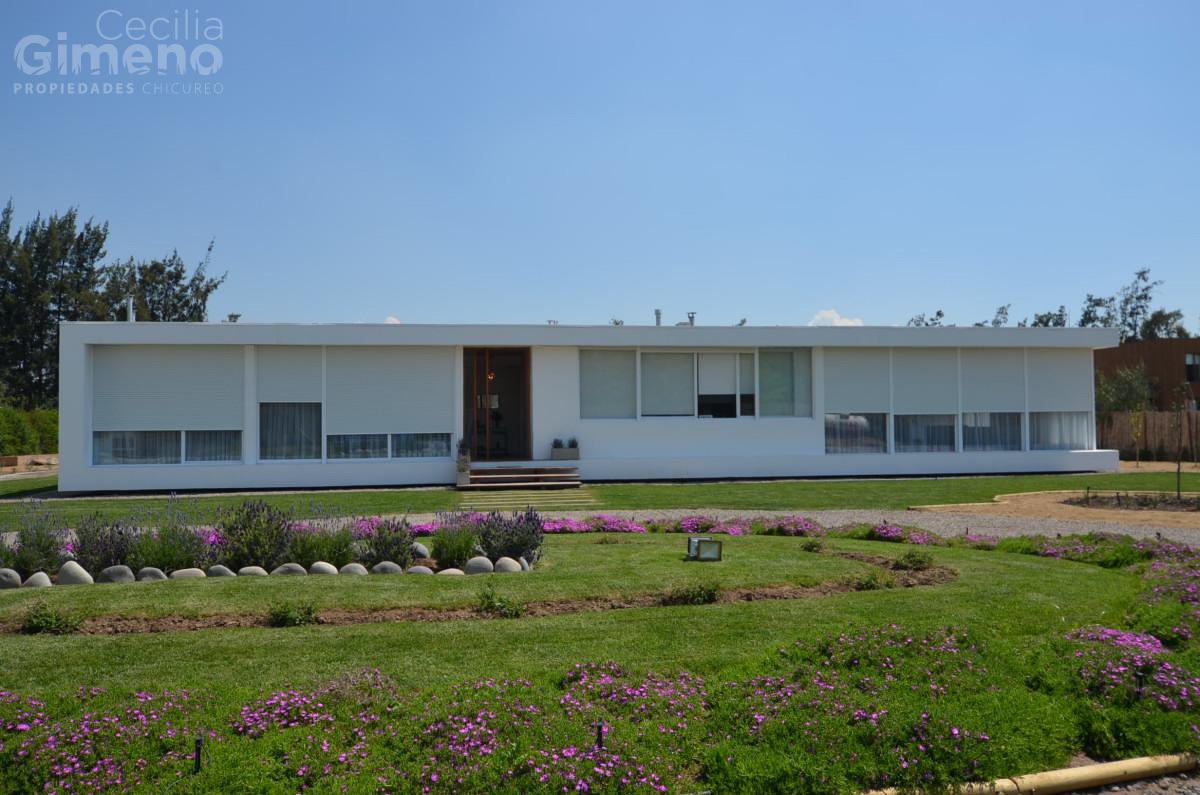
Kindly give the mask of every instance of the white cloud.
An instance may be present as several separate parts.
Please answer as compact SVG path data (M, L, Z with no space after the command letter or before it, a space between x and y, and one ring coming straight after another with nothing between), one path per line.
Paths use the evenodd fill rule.
M861 326L865 324L862 319L858 318L843 317L836 309L830 309L820 310L811 318L808 324L810 326Z
M384 322L388 324L400 324L401 322L397 317L390 315L386 317Z

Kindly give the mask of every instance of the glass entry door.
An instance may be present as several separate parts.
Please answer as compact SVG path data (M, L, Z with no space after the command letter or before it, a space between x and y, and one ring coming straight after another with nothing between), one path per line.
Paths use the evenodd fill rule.
M528 348L464 348L464 427L472 458L476 460L530 460L530 352Z

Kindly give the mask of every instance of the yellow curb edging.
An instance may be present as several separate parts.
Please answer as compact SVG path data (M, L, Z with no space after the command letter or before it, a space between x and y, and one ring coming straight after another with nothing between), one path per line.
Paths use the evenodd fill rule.
M1194 770L1200 762L1200 757L1195 754L1174 754L1138 758L1042 772L1002 779L987 783L971 783L960 786L956 791L965 795L1015 795L1029 793L1051 795ZM869 790L865 795L899 795L900 789Z

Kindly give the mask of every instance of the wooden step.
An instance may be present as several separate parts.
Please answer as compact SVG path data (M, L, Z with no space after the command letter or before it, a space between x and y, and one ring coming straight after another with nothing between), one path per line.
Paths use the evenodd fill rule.
M458 490L470 490L474 491L516 489L535 489L542 490L579 488L582 484L578 479L571 481L517 481L472 483L459 486Z

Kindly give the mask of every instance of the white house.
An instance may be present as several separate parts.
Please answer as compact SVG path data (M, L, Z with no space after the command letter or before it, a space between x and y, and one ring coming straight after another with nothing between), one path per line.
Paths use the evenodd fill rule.
M1109 329L987 328L435 325L316 325L217 323L66 323L62 326L60 372L60 488L66 491L212 489L454 483L456 442L466 437L476 463L549 459L553 440L577 438L583 480L1088 471L1117 469L1117 452L1095 449L1092 349L1116 345L1117 333Z

